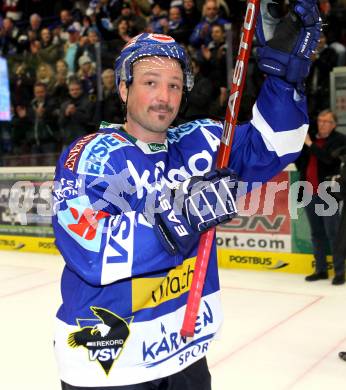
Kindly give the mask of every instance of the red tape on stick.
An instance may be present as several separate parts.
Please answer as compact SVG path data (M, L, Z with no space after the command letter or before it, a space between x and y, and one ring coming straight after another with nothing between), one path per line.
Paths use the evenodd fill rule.
M246 12L242 29L239 49L236 64L234 70L230 94L226 111L225 121L220 146L217 157L217 167L222 168L228 166L234 134L237 119L246 76L248 62L250 54L255 29L256 21L260 5L260 0L248 0L247 5ZM200 238L192 284L189 292L183 324L180 332L183 337L192 337L194 334L195 326L200 304L202 294L212 246L215 233L215 227L201 234Z

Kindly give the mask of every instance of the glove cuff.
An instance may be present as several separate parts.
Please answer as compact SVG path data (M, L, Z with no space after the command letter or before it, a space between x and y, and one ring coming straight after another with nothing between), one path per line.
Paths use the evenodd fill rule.
M267 47L258 48L257 51L259 57L258 61L258 65L261 71L265 72L265 73L283 78L290 83L294 84L299 87L300 91L305 78L308 76L311 64L311 60L307 58L297 57L296 55L284 53L266 46Z
M156 214L155 219L154 231L162 244L166 251L172 255L176 255L179 251L182 255L187 255L197 243L199 239L199 233L193 231L185 218L180 214L178 219L175 214L172 214L173 210L170 210L170 213L166 211L161 213Z

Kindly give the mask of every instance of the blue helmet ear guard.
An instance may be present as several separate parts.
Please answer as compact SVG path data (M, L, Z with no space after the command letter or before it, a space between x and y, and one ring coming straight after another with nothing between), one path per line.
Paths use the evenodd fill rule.
M120 81L124 80L128 87L133 81L133 64L140 58L153 56L164 57L175 59L181 64L184 76L184 88L186 92L191 91L194 82L191 68L189 58L184 48L180 45L170 36L161 34L143 33L132 38L122 50L115 62L115 79L117 90L119 90Z

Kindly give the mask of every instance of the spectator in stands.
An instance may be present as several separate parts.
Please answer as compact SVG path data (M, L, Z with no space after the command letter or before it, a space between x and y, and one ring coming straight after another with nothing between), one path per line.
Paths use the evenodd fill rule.
M22 57L27 69L28 69L29 73L33 79L34 81L35 79L38 67L40 62L39 60L38 53L41 47L40 41L36 40L29 43L29 51L24 53L23 57Z
M33 81L27 68L26 64L23 62L16 65L13 78L11 78L10 91L11 89L11 100L15 108L18 105L24 106L28 106L33 96Z
M320 41L313 57L313 62L310 69L309 75L306 82L306 88L309 107L309 113L312 120L316 119L318 112L330 106L329 102L330 96L330 78L329 74L334 67L337 66L337 54L334 49L330 48L327 43L325 33L321 33Z
M105 69L102 74L103 97L102 104L102 112L101 116L102 120L112 123L123 123L123 115L121 107L121 102L118 94L115 88L114 71L113 69Z
M96 11L97 10L88 8L86 11L86 15L90 20L91 24L91 27L97 29L96 16Z
M96 82L97 84L96 77L96 66L88 55L89 54L85 53L79 58L78 62L79 68L77 72L77 76L80 81L82 85L83 91L88 96L91 101L96 101Z
M200 50L202 55L203 60L206 64L208 69L208 77L210 80L214 80L215 86L218 90L221 86L227 88L227 59L226 61L227 48L225 40L225 31L223 25L214 24L211 28L211 36L212 40L210 42L207 46L202 45Z
M108 15L103 12L102 13L102 8L100 8L100 3L98 3L98 5L95 9L95 16L96 26L99 32L101 37L101 41L107 41L114 40L116 37L115 27L114 23L111 18L111 16L106 16Z
M91 0L89 4L90 9L95 9L95 11L99 16L101 19L105 19L109 21L110 22L114 21L120 13L121 11L122 1L120 0L111 0L113 1L105 0L99 0L97 1Z
M163 9L159 3L154 2L151 6L151 14L148 19L148 22L146 30L147 32L154 33L163 34L164 32L164 26L167 26L168 22L168 16L166 10Z
M201 13L196 6L195 1L193 0L184 0L183 2L182 17L183 17L186 28L188 30L188 34L190 37L194 29L200 21L201 19Z
M120 52L123 47L128 41L130 37L130 25L128 20L122 18L118 18L116 29L113 33L113 38L110 40L102 41L101 45L102 67L103 69L112 68L114 65L114 60Z
M85 11L85 15L89 17L93 20L94 16L96 16L96 11L97 1L91 0L93 1L89 1L89 4L86 10Z
M224 25L229 22L225 19L218 16L219 8L218 4L216 0L206 0L203 7L203 16L201 21L195 28L190 38L190 44L196 48L200 48L202 45L206 46L210 43L211 39L211 27L215 24Z
M66 9L64 9L60 11L60 24L62 28L63 31L67 31L68 27L73 23L73 17L70 10Z
M70 11L66 9L60 11L60 23L57 30L58 32L59 39L64 42L68 42L69 38L69 30L68 32L69 27L74 23L72 15Z
M41 46L37 54L40 62L48 63L50 66L54 67L57 61L62 58L63 54L63 48L61 43L54 43L52 34L49 28L42 28L40 35L40 42Z
M20 59L20 62L30 51L30 44L28 36L24 34L20 34L17 39L16 49L16 53L12 54L10 54L12 55L6 58L11 62L11 59L15 57L15 58Z
M0 29L0 55L5 57L10 56L18 52L18 40L20 33L18 28L14 25L13 20L7 17L3 19L1 28Z
M187 26L186 26L182 17L181 9L177 6L169 8L169 16L168 23L164 27L164 34L172 36L175 40L181 44L188 44L189 38Z
M16 157L16 163L19 166L25 166L30 165L30 146L27 140L27 133L30 128L30 122L29 118L27 114L29 105L17 104L14 109L14 115L12 119L12 134L11 132L12 140L12 152Z
M77 51L78 51L80 46L79 43L80 33L81 27L79 23L75 22L69 26L67 30L69 35L68 41L66 43L64 47L64 59L68 65L69 73L69 75L74 75L77 69L76 67L76 63Z
M78 42L78 47L75 56L75 69L77 69L78 71L79 67L78 62L80 57L85 53L87 53L87 48L89 44L89 40L87 36L84 36L80 35ZM95 57L96 59L96 55L94 52Z
M87 37L89 32L89 31L97 29L96 28L96 23L94 26L92 19L91 20L90 16L84 15L82 18L82 22L81 29L80 33L82 37Z
M201 65L196 59L192 58L191 63L194 76L194 84L193 88L189 94L188 99L188 104L184 116L188 118L205 116L210 114L209 110L211 104L213 100L214 89L212 81L209 78L205 77L201 70Z
M62 104L60 112L59 123L63 147L64 147L80 136L87 134L93 127L91 121L94 114L94 104L90 102L87 95L83 93L82 83L77 79L73 79L68 83L69 97Z
M35 14L30 15L30 24L28 28L26 29L26 33L30 41L40 40L41 36L42 20L41 16L39 14L33 13Z
M346 23L346 12L345 5L338 9L334 1L332 7L329 0L320 0L320 5L321 15L324 26L324 32L329 48L334 49L337 54L337 66L342 66L346 65L346 31L345 27Z
M55 157L54 153L58 152L58 131L56 106L54 101L48 97L46 84L37 81L34 86L34 98L32 101L27 113L30 125L30 126L26 134L26 140L31 147L30 151L32 154L32 165L53 165L55 162Z
M50 94L53 90L55 83L55 77L53 67L46 63L41 63L38 67L36 73L36 82L46 85L47 91Z
M96 51L96 44L101 41L100 40L99 35L97 30L93 28L91 28L88 32L87 36L82 38L84 38L84 40L83 45L81 39L79 42L79 46L76 54L75 61L78 65L79 58L84 55L87 55L95 65L96 63L97 54Z
M337 200L325 193L326 189L322 183L329 180L334 176L338 174L340 169L340 160L333 155L333 152L342 145L346 145L346 139L344 135L336 131L337 122L337 118L334 112L329 109L319 112L317 123L317 134L307 134L304 147L300 156L296 161L297 168L300 173L300 180L305 181L311 184L312 194L311 200L305 208L311 231L311 235L313 250L315 261L315 272L305 278L306 281L311 282L324 279L328 279L328 267L326 259L328 243L332 252L333 258L333 264L335 275L332 281L333 285L345 284L345 258L335 251L337 233L340 219ZM327 203L326 199L333 201L333 204ZM300 199L305 194L300 193ZM324 190L321 192L323 186Z
M125 18L120 18L117 23L116 28L117 37L120 42L119 43L122 47L131 39L132 35L130 24L130 22Z
M68 89L67 82L68 70L68 66L66 62L64 60L60 59L61 60L58 60L55 66L55 80L56 78L55 84L53 90L51 94L52 100L53 98L57 105L57 107L60 107L63 101L65 101L68 97Z
M133 5L128 1L123 1L120 15L115 21L114 23L115 27L118 23L119 19L124 19L128 21L130 26L130 32L131 36L134 36L140 33L145 31L147 24L146 19L140 15L136 15L136 14L133 9Z
M345 27L346 20L345 19L345 10L337 10L335 6L335 2L333 2L333 8L329 0L320 0L319 4L320 12L324 28L324 33L325 33L328 44L336 43L336 42L340 43L344 37L342 37Z
M51 154L43 155L46 153L52 153L57 151L57 121L55 108L55 104L47 95L47 90L45 84L40 83L36 83L33 89L34 99L27 105L20 104L15 107L14 116L12 120L12 131L13 153L21 159L20 163L28 165L50 165L55 162Z
M57 74L62 74L66 77L67 77L68 71L68 64L62 59L61 59L57 61L55 67Z

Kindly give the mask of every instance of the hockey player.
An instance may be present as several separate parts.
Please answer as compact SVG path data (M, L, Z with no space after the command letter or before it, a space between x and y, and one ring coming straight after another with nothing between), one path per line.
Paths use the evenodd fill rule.
M187 54L171 37L144 33L133 38L122 51L115 64L116 84L125 108L126 124L101 124L99 131L76 140L62 154L56 169L53 223L57 245L66 262L61 284L63 302L57 314L55 338L55 347L63 389L108 389L139 390L152 389L211 390L211 380L205 357L210 343L220 329L222 318L215 242L212 249L194 337L186 339L179 335L193 273L199 235L203 230L235 216L234 195L237 182L233 171L243 180L250 183L269 180L297 157L303 144L308 125L305 97L302 93L302 85L310 64L309 56L316 46L320 28L317 8L314 0L300 0L293 4L295 12L278 24L268 13L272 7L262 9L262 17L258 23L259 55L260 67L268 74L254 108L252 121L236 128L230 167L221 171L215 169L215 160L223 124L208 119L198 120L175 127L169 127L177 114L182 100L192 87L193 82ZM264 19L271 20L273 29L263 30Z

